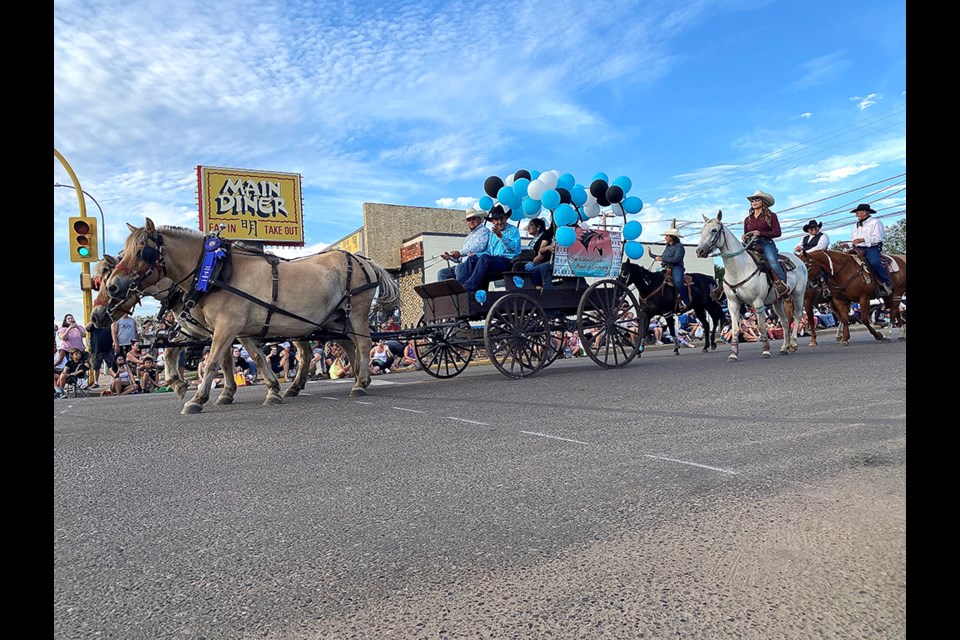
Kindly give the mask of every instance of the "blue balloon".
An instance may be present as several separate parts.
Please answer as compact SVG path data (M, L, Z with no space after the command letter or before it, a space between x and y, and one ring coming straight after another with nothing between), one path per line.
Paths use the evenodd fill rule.
M619 176L613 180L611 184L614 185L620 186L625 195L632 187L632 182L629 177L625 176Z
M583 185L575 184L570 191L571 191L571 197L573 204L578 207L583 205L588 200L586 189Z
M533 181L538 179L538 178L541 174L541 172L536 170L530 170L531 176L530 180Z
M609 183L609 179L606 173L602 172L599 172L595 174L591 180L591 182L595 181L599 179L604 181L605 182Z
M481 197L479 201L479 207L485 211L489 211L493 206L494 202L492 198L486 195Z
M541 197L541 202L544 207L551 210L555 209L560 203L560 195L554 188L543 193Z
M519 221L523 219L524 215L522 208L518 207L511 210L509 219L512 221Z
M515 201L516 195L511 186L504 186L499 189L497 196L498 201L506 207L513 209L517 204Z
M541 211L541 202L532 198L528 197L523 199L521 207L525 215L532 217L536 216Z
M515 181L513 187L514 192L517 197L522 199L527 196L527 190L530 183L530 180L526 178L521 178L516 180Z
M555 223L560 227L576 223L580 219L577 213L570 204L562 203L555 209L553 218Z
M642 224L638 221L631 221L624 224L622 231L624 240L632 241L639 237L642 232Z
M487 297L487 292L481 289L476 291L474 295L476 301L481 304L485 304Z
M524 284L524 281L522 277L518 276L513 276L513 282L516 288L518 289L522 289Z
M639 212L643 206L642 200L638 197L634 196L626 197L621 204L625 212L629 214L634 214Z
M644 247L639 242L633 241L624 243L624 248L625 252L630 259L638 259L642 257L644 253Z
M565 188L569 190L573 187L576 181L573 175L568 173L566 173L559 176L557 186Z
M576 240L576 233L573 227L565 226L557 229L555 236L555 240L560 246L567 247L571 246Z

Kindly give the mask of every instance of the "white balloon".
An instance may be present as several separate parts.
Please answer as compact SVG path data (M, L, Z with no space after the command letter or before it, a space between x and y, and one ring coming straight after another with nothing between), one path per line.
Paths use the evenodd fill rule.
M539 201L543 193L548 190L546 184L538 179L539 180L532 181L528 186L527 193L529 197Z
M546 185L546 190L550 190L555 189L557 185L558 175L551 171L543 172L538 179L540 181Z
M600 213L600 205L595 201L592 203L586 203L583 208L589 219L590 218L596 218Z
M507 186L511 186L511 188L514 184L515 178L515 174L511 172L504 180L504 185Z

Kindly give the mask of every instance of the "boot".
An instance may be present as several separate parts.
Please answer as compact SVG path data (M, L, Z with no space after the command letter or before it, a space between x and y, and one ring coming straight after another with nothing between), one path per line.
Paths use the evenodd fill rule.
M892 295L892 290L890 286L880 281L879 280L877 286L879 297L886 297Z
M724 289L722 285L718 285L710 294L710 298L717 302L721 302L723 298L724 294Z
M785 296L790 292L787 286L775 273L771 273L774 283L774 287L778 298L781 298Z

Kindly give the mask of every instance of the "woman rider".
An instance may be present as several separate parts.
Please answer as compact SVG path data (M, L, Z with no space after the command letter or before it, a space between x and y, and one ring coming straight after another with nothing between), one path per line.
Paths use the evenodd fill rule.
M690 304L689 295L683 283L685 268L684 264L685 250L680 241L682 237L676 228L675 224L663 234L666 240L666 246L662 254L655 259L670 268L674 285L680 296L683 308L689 308Z
M789 290L786 284L786 276L778 260L778 252L774 239L780 237L781 229L777 216L768 208L774 205L775 201L774 196L759 190L747 198L750 203L750 210L744 222L744 241L754 238L761 249L772 277L778 298L787 294Z

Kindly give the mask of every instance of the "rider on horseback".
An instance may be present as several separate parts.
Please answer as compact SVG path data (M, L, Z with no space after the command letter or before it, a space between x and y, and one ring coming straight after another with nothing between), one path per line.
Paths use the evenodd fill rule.
M663 253L654 258L670 269L674 286L679 295L684 309L691 307L689 295L683 281L684 281L685 268L684 264L685 250L680 240L682 236L677 232L675 220L673 226L664 233L666 244Z
M882 243L885 231L883 223L878 219L873 218L869 215L877 212L867 204L860 204L850 212L855 213L858 219L853 234L852 244L856 247L863 249L864 258L878 278L878 291L881 297L892 295L892 284L888 272L881 259Z
M759 190L747 198L750 203L750 210L744 222L744 236L745 242L751 238L755 238L754 243L760 247L772 278L778 298L787 294L789 290L785 282L786 276L778 260L778 252L774 239L780 237L781 233L780 225L776 214L769 209L775 202L774 196Z
M802 250L808 253L826 250L829 248L829 239L827 234L821 232L822 224L812 219L801 228L808 235L804 237L794 250L798 256ZM819 279L810 285L815 289L819 289L822 295L823 299L828 300L831 296L830 288L826 284L825 275L821 272Z

